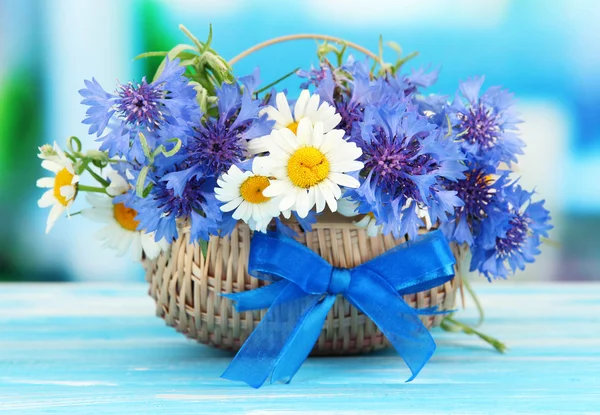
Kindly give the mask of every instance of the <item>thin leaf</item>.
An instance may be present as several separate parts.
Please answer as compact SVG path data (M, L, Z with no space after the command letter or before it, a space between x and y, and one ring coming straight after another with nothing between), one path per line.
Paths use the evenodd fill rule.
M209 24L209 33L208 38L205 44L203 50L202 48L202 53L203 53L209 50L212 42L213 34L212 28L212 24Z
M136 195L139 197L144 197L144 186L147 175L148 174L149 166L144 166L141 170L138 176L136 184Z
M270 89L274 86L291 76L295 74L300 68L298 67L281 77L262 88L254 92L255 96L265 91Z
M148 52L142 53L133 58L134 61L137 60L152 57L163 57L167 55L169 53L166 51L158 51L156 52Z

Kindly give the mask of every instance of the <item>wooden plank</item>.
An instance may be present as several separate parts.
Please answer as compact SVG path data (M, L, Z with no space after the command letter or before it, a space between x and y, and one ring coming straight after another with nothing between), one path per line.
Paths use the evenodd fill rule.
M29 414L45 413L68 414L317 414L438 414L457 413L480 414L545 414L600 413L600 284L517 284L496 283L475 285L488 314L482 331L504 340L511 349L501 356L476 339L462 334L435 332L438 349L430 363L414 382L404 383L410 374L399 357L391 351L356 357L309 359L289 385L267 385L259 390L218 378L231 359L232 354L199 345L186 339L154 316L154 307L144 284L0 284L0 413ZM458 316L466 321L475 321L474 309L470 307Z

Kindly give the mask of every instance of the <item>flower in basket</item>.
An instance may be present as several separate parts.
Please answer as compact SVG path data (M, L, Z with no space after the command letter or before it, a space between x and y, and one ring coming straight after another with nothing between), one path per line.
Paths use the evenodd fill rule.
M405 73L404 66L413 54L391 63L354 43L338 40L339 48L327 41L318 47L318 66L293 72L261 88L258 71L238 78L230 65L251 52L246 52L228 62L211 48L212 31L203 43L182 27L194 45L180 45L167 53L147 53L140 57L164 57L153 79L118 85L114 92L107 92L92 78L80 92L87 111L84 122L100 144L99 150L82 151L81 142L72 136L64 153L57 145L41 147L42 166L56 175L38 180L38 185L49 189L38 202L43 208L52 206L47 229L76 202L79 192L87 192L82 215L105 225L98 235L108 247L145 261L172 255L171 247L182 241L202 248L192 259L201 262L197 269L230 270L240 265L242 273L267 281L271 284L248 292L238 280L238 292L222 292L241 311L269 308L255 332L251 320L239 335L248 339L224 375L258 387L267 379L290 379L315 345L332 305L342 297L379 327L416 376L432 354L436 346L419 316L447 314L453 305L416 308L406 303L403 296L445 285L458 273L461 279L461 260L471 256L470 268L490 280L505 278L535 259L544 238L548 237L550 216L542 201L533 201L534 193L523 190L511 169L523 150L512 94L497 86L481 92L484 77L474 77L460 84L453 100L424 91L437 81L438 71L414 70ZM343 243L362 244L370 237L373 247L387 246L382 256L364 248L356 267L332 265L297 241L308 244L313 225L321 255L336 251L334 230L326 235L323 226L331 215L355 233ZM219 248L218 244L236 236L239 229L255 232L249 252ZM299 91L277 91L280 80L296 75L304 81ZM444 328L459 329L467 327L450 316L444 317ZM356 59L346 54L348 46L367 54L367 59ZM465 332L474 333L501 349L505 346L469 327ZM88 175L97 185L80 184L81 175ZM344 248L347 255L361 250L354 245ZM211 268L203 261L223 261ZM222 330L232 330L224 317ZM227 304L219 297L210 304ZM250 50L257 50L274 42L267 42ZM235 251L228 259L218 256Z

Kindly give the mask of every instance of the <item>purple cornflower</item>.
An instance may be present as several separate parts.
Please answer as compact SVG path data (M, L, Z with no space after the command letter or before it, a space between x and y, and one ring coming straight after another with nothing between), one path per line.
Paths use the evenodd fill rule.
M184 76L185 67L179 66L179 59L171 61L167 60L163 71L155 81L148 83L144 77L140 83L120 84L114 94L106 92L95 79L85 81L86 87L78 92L83 96L82 104L89 106L83 123L90 125L88 132L96 135L101 143L100 150L108 151L110 157L123 156L132 161L144 162L143 150L138 137L139 133L143 133L151 148L173 138L183 138L189 130L189 123L200 116L195 90ZM106 135L101 136L108 127L109 131Z
M155 177L150 177L147 182L153 185L151 192L147 197L141 198L136 196L129 198L130 206L138 212L136 218L139 222L138 229L147 232L156 232L155 237L157 242L164 237L168 242L178 237L177 221L189 219L191 227L191 240L194 241L199 239L208 240L210 234L217 235L220 228L219 223L222 219L222 213L219 208L219 203L214 196L215 180L192 179L187 182L185 187L180 195L175 194L174 190L167 188L166 184Z
M549 212L544 208L544 201L531 202L532 193L524 190L514 183L505 188L502 202L493 214L490 219L482 222L472 249L471 271L477 270L489 278L506 278L509 274L513 274L518 269L523 270L526 263L534 262L535 256L540 253L539 248L542 236L547 237L552 225L549 224L550 218Z
M453 103L447 110L456 136L462 140L462 147L469 158L495 166L502 162L508 163L517 161L517 155L523 154L524 142L517 136L517 124L521 122L517 117L513 105L513 95L500 87L491 87L480 96L480 90L485 77L476 77L461 83Z
M457 206L461 206L462 202L456 195L456 191L443 189L442 179L453 181L464 177L462 172L465 168L457 145L440 134L435 125L431 124L408 103L380 107L368 106L365 111L364 121L359 123L361 135L354 140L364 153L361 159L365 166L362 172L361 186L355 190L349 191L349 197L359 203L359 213L374 213L378 224L382 224L384 233L392 232L396 238L407 234L413 239L422 223L418 216L418 209L427 209L432 221L444 222Z
M474 241L473 229L478 227L481 222L487 219L489 215L494 213L494 209L502 198L503 189L508 179L508 172L502 173L499 177L495 177L495 170L489 166L467 164L468 170L464 173L466 178L453 181L444 181L445 189L456 191L457 196L463 201L464 205L456 208L454 216L450 221L441 225L441 228L449 239L455 241L460 244L465 243L472 245Z
M221 88L217 90L218 108L218 118L209 117L203 122L195 126L192 133L187 139L181 150L173 160L178 162L177 171L165 175L162 180L168 182L167 187L175 190L176 195L181 195L186 184L191 178L212 177L218 177L233 165L241 162L247 157L247 141L268 134L273 122L268 120L266 116L259 116L260 107L260 101L252 99L252 87L257 84L256 75L241 79L246 86L243 94L237 84L230 84L224 83Z

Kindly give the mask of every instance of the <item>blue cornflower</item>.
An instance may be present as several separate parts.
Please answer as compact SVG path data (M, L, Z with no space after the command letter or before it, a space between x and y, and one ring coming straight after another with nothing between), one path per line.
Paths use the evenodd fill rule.
M468 170L464 173L466 178L453 181L444 181L444 188L455 191L457 195L463 202L463 206L457 207L453 218L440 226L449 239L460 244L466 243L471 246L474 241L474 228L478 229L481 222L488 219L489 215L494 215L498 206L498 202L502 200L504 187L507 183L508 177L508 172L502 173L499 177L495 177L496 170L490 166L467 164Z
M398 237L408 234L411 238L415 237L422 222L418 215L418 209L426 209L432 221L446 221L455 208L463 204L454 190L447 190L442 187L442 179L454 181L465 177L461 172L465 169L459 148L453 141L445 138L435 126L417 112L409 102L394 105L368 106L365 110L364 122L359 123L361 136L355 138L355 142L363 151L362 160L365 166L362 172L361 186L357 189L349 191L349 197L359 204L358 213L373 213L384 233L392 232L394 236Z
M551 228L549 211L544 208L544 201L532 202L531 198L534 192L528 192L522 189L520 185L513 183L505 188L502 202L490 220L483 221L472 248L471 272L477 270L489 278L506 278L509 274L513 274L518 269L523 270L526 263L534 262L535 256L540 253L538 248L541 243L541 237L547 237Z
M238 85L225 83L217 91L218 117L207 117L205 121L196 125L180 151L172 160L179 163L177 171L165 175L162 180L169 182L167 187L175 190L176 194L180 196L185 185L191 178L212 177L218 177L233 165L241 162L248 156L247 141L269 134L273 123L267 119L266 115L260 116L261 102L252 98L253 89L257 82L255 75L241 79L246 87L243 93Z
M453 103L447 110L455 132L462 141L462 147L468 157L495 166L502 162L508 163L517 161L517 155L523 154L524 142L517 136L517 124L521 122L517 117L513 105L513 94L499 87L491 87L480 96L480 90L485 77L475 77L461 83Z
M147 182L153 186L148 196L144 198L135 196L129 198L129 206L139 212L135 219L139 221L138 229L147 232L155 232L155 238L157 242L164 237L168 242L178 237L177 225L179 221L189 220L191 227L190 237L193 242L199 239L208 240L209 235L218 235L220 229L219 222L223 219L219 204L214 195L215 179L192 179L188 181L180 195L175 194L174 190L167 188L166 183L151 174Z
M336 111L342 119L337 127L344 130L352 142L361 134L357 124L363 121L366 106L371 105L378 106L383 104L390 105L403 101L406 97L414 95L421 88L431 86L437 79L438 71L427 72L422 69L414 71L409 75L393 75L389 73L377 78L372 79L369 60L354 60L351 55L347 62L339 68L332 69L324 64L317 69L313 68L309 71L297 71L298 75L308 79L303 85L307 87L311 85L315 86L315 91L321 98L335 107Z
M124 156L129 160L145 161L138 134L143 132L150 146L153 147L172 138L182 138L189 129L188 124L200 116L194 88L184 76L185 67L179 66L179 59L171 61L167 59L164 69L158 78L149 84L144 77L140 83L120 84L114 94L106 92L95 79L85 81L86 87L78 92L83 96L82 104L89 106L83 123L90 125L88 132L96 135L101 143L100 150L108 151L110 157L117 156ZM110 133L101 137L108 126Z

